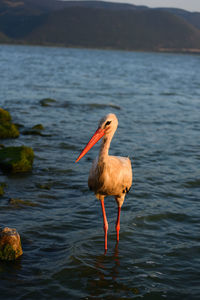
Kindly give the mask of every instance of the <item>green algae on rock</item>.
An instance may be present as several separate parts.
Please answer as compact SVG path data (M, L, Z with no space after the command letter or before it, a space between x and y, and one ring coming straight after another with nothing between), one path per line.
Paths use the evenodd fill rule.
M40 105L46 107L46 106L50 106L57 101L54 99L49 98L45 98L41 100L40 101Z
M40 189L50 190L51 188L52 183L51 185L51 183L41 184L42 183L38 183L37 182L36 187Z
M7 138L17 138L19 135L19 131L16 125L12 123L11 122L11 116L9 112L1 108L0 109L0 138L4 139Z
M8 122L6 122L2 124L0 122L0 137L1 139L12 138L17 138L19 136L19 132L16 126L16 125L13 124Z
M46 136L42 134L41 131L44 130L44 126L41 124L37 124L30 129L25 130L21 133L24 135L35 135Z
M5 227L4 229L0 228L0 259L10 261L15 260L23 254L21 243L20 236L16 230L11 228Z
M17 208L25 206L32 207L38 206L37 204L27 200L24 200L16 198L10 198L9 200L9 204L15 206L13 207Z
M44 126L41 124L37 124L33 126L32 129L33 130L44 130Z
M6 183L0 183L0 196L3 196L4 194L4 188L6 187Z
M11 122L11 116L9 112L1 108L0 109L0 123L9 122Z
M35 130L31 129L30 130L26 130L21 133L24 135L33 135L44 136L46 135L42 134L39 130Z
M3 171L15 173L31 171L33 162L34 157L34 153L31 147L21 146L19 147L6 147L2 149L0 149L0 167Z

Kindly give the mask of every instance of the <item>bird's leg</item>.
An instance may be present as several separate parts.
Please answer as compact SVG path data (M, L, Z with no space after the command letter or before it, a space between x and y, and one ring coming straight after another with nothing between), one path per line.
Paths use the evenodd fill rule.
M108 224L106 215L104 203L104 199L102 200L101 198L101 203L103 218L104 226L105 242L105 253L107 250L107 238Z
M120 216L121 208L122 207L118 206L118 214L116 224L117 239L117 244L119 242L119 238L120 224Z

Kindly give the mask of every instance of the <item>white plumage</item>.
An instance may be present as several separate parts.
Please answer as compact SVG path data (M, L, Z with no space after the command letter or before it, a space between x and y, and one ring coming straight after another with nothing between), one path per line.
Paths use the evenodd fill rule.
M117 118L115 114L109 114L100 120L99 125L97 130L89 142L83 150L76 161L76 162L80 160L91 148L98 140L102 138L101 149L100 147L99 155L93 162L90 172L88 180L88 185L90 189L94 192L96 196L101 202L104 221L105 239L105 250L107 250L107 235L108 225L106 216L105 212L104 201L105 196L114 196L116 201L118 205L118 216L116 225L117 237L117 241L119 241L120 217L121 205L122 207L125 197L126 193L129 191L132 184L132 170L131 163L130 159L125 157L111 156L109 154L109 149L112 138L117 128L118 124Z

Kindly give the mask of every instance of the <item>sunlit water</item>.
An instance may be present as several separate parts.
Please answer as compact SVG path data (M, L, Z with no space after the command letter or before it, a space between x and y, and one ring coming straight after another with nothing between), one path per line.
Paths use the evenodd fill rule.
M189 55L144 53L18 46L0 46L0 106L10 111L14 122L22 125L20 138L13 140L1 140L4 145L26 145L34 148L35 156L33 170L29 175L6 175L0 172L0 182L6 182L7 186L4 196L0 198L0 224L16 228L21 235L24 255L14 263L0 263L0 298L5 299L187 299L199 299L200 293L200 203L200 65L200 57ZM105 202L109 225L108 240L108 252L104 256L104 236L100 203L87 188L87 178L92 159L98 154L99 143L77 164L73 163L96 129L99 119L109 112L115 113L119 120L119 126L111 145L110 154L131 157L134 173L134 184L122 207L120 239L118 248L115 243L115 225L117 214L117 207L114 198L107 198ZM39 123L44 125L43 136L35 135L22 135L24 131ZM32 202L33 206L14 206L8 202L10 198L18 198ZM57 100L46 107L40 105L40 100L47 97Z

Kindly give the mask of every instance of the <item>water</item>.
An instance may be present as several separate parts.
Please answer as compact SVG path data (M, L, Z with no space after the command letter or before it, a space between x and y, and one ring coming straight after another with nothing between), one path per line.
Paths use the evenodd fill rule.
M0 45L0 105L11 112L14 122L23 125L21 132L41 122L46 129L42 133L46 136L22 135L18 139L0 141L6 145L25 145L33 147L35 154L34 166L31 174L10 176L0 173L0 182L6 182L8 186L4 195L0 200L0 223L17 229L21 236L24 253L20 259L13 263L0 262L0 286L2 299L176 299L199 299L200 293L199 281L200 275L200 223L199 219L200 209L199 201L200 195L200 141L199 137L200 123L200 57L188 55L145 53L18 46L6 46ZM88 189L87 178L92 159L98 154L98 144L77 164L73 163L96 129L99 119L109 112L115 113L119 120L119 126L111 145L110 154L130 156L134 170L134 184L122 207L120 239L118 248L115 243L115 223L117 215L117 207L113 198L107 198L105 203L109 225L108 240L108 253L104 255L104 241L100 203ZM14 206L8 203L10 198L18 198L34 203L34 206ZM49 96L57 101L46 107L40 106L40 100Z

